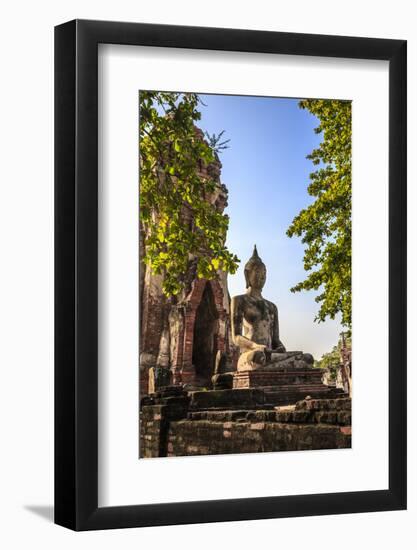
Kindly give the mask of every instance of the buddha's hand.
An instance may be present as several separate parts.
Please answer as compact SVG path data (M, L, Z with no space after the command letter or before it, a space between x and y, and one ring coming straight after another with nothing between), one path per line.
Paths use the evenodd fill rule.
M266 363L266 350L267 346L262 344L258 344L254 343L254 345L250 354L251 358L251 362L255 365L265 365Z
M257 350L261 351L265 351L267 347L266 345L254 343L252 349L252 350L257 351Z

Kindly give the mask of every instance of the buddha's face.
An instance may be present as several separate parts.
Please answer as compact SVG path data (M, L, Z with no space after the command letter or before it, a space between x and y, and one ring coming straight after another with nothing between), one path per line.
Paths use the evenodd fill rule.
M252 268L248 273L248 279L250 287L261 290L264 286L266 279L266 266L258 264L252 267Z

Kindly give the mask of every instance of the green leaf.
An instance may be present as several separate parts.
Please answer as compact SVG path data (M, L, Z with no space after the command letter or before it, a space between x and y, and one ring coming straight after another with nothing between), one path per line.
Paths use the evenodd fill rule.
M145 253L144 261L152 271L163 275L163 291L166 296L174 296L183 290L190 257L198 258L197 272L199 277L213 278L219 268L231 273L236 271L240 259L230 253L224 245L228 223L227 215L219 212L206 200L221 182L210 178L199 176L202 161L209 169L212 162L219 162L215 150L204 138L203 134L196 129L194 122L202 117L197 108L200 103L198 95L188 93L140 92L140 137L140 221ZM225 142L217 142L217 146L225 146Z
M322 322L328 317L333 318L341 312L343 325L351 327L351 138L351 102L339 100L314 100L302 100L299 104L300 108L306 109L318 118L319 125L314 132L322 134L323 139L319 146L307 156L318 169L310 175L310 183L307 193L316 198L314 202L300 212L293 220L287 231L288 237L298 236L306 246L304 253L304 267L308 273L307 278L291 288L292 293L307 290L321 291L314 300L321 305L315 320Z

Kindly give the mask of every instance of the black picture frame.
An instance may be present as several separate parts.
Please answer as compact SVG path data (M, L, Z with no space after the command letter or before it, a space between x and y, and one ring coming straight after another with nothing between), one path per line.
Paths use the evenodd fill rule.
M399 40L313 35L246 30L156 25L152 24L75 20L55 27L55 523L76 530L85 530L272 518L394 510L406 509L406 41ZM190 502L110 507L98 507L98 352L97 347L98 325L98 83L98 45L106 43L214 50L380 60L389 61L389 489L383 490Z

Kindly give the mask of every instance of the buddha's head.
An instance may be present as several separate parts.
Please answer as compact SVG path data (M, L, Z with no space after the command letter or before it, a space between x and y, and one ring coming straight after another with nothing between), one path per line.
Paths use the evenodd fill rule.
M254 249L252 256L246 264L244 269L244 273L246 282L246 288L250 287L255 289L262 290L266 280L266 266L258 255L257 249L255 244Z

